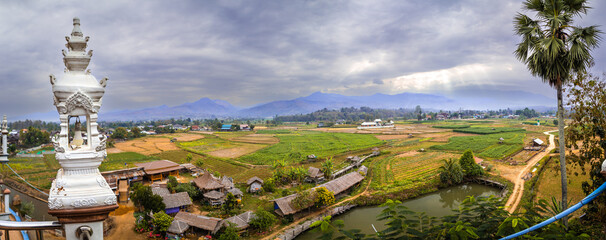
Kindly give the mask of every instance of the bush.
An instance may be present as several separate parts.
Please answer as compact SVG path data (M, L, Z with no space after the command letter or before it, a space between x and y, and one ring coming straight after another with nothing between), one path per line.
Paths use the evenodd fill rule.
M275 216L271 213L260 208L255 212L255 217L251 219L250 223L249 223L252 228L257 230L260 232L265 231L269 229L275 224L277 220Z
M459 160L459 163L464 172L466 177L476 177L484 175L484 171L483 171L482 167L475 163L475 158L474 160L473 152L470 150L466 150Z
M173 220L173 218L162 211L153 214L154 218L153 223L157 232L162 233L166 232L168 228L169 228Z

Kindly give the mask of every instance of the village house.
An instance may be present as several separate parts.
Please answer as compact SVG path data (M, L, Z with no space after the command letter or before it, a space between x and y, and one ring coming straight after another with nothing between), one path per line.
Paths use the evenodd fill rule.
M230 223L234 225L234 227L239 230L237 231L242 231L248 228L249 226L250 221L255 217L255 215L252 211L248 211L238 215L234 216L223 220L221 225L227 227Z
M262 188L263 180L255 176L251 178L247 181L248 188L247 191L251 193L255 193L259 192Z
M142 167L147 177L152 181L161 181L169 176L179 176L179 172L185 168L174 162L167 160L160 160L156 161L142 163L134 163L138 167Z
M231 193L240 201L244 193L239 189L234 187L233 179L226 176L224 176L220 179L215 178L212 174L206 172L202 175L193 180L194 184L203 192L203 196L206 202L213 206L221 205L224 203L225 199L227 193Z
M220 131L231 131L232 125L230 124L225 124L221 127Z
M240 130L245 131L250 131L251 129L249 125L247 124L241 124L240 126Z
M308 174L306 177L305 181L310 182L318 183L324 181L324 174L320 169L313 167L309 167L308 170Z
M317 186L311 189L314 189L320 187L324 187L335 195L335 197L361 182L364 178L364 176L358 172L355 171L333 180ZM298 209L293 206L292 201L299 195L293 194L288 196L276 199L274 199L274 211L281 216L292 215L305 209Z
M169 190L164 187L156 186L152 188L152 192L156 195L162 196L162 200L165 205L165 214L173 214L178 212L182 209L185 209L192 204L191 198L187 192L182 192L171 194Z
M202 230L208 234L214 234L220 229L221 225L220 223L222 219L189 213L180 211L175 216L173 221L179 221L187 224L191 230L192 227Z
M194 125L189 128L193 131L200 131L200 127L198 125Z

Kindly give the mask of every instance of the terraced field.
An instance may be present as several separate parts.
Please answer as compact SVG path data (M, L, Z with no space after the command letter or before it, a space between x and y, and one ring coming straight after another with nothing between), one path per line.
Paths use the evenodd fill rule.
M372 135L330 132L308 131L297 131L297 132L286 134L278 134L274 135L281 141L279 143L262 149L251 154L240 157L238 161L259 165L266 164L270 164L275 161L283 159L290 163L297 163L304 159L307 155L313 154L321 159L341 154L346 152L355 151L382 145L384 142L376 138Z
M510 155L523 148L523 143L526 133L524 132L505 132L507 133L491 134L472 136L463 136L450 138L447 144L441 145L435 145L430 148L434 150L443 150L461 153L466 150L472 150L477 156L491 159L500 158ZM500 143L499 137L504 139L503 143Z

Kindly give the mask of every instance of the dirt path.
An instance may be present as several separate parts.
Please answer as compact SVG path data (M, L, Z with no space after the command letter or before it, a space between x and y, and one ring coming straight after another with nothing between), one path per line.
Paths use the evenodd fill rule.
M325 212L325 210L332 208L340 204L353 200L366 193L367 192L369 187L372 180L372 176L370 175L366 175L369 180L364 190L358 194L355 195L338 202L326 208L322 209L319 210L307 216L297 220L288 225L281 228L275 231L271 234L270 235L263 238L261 239L266 240L271 240L275 239L275 237L286 230L295 226L301 223L317 216Z
M510 213L512 213L516 210L519 203L522 197L524 190L524 186L525 180L521 179L532 167L552 150L555 148L555 136L549 133L555 131L550 131L548 132L544 132L544 134L549 135L549 140L550 144L544 151L536 155L528 161L526 166L520 171L515 181L515 185L512 193L510 197L505 205L505 209Z

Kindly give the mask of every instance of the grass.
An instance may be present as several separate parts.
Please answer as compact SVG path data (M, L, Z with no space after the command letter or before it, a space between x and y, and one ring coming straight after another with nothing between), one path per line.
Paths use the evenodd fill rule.
M42 158L20 158L10 159L9 166L14 170L19 173L19 175L38 188L45 190L50 189L51 185L51 180L56 177L57 171L60 167L59 163L56 160L54 155L46 155ZM8 169L4 168L3 171L7 171L8 175L17 180L23 181L17 177Z
M259 130L258 129L257 134L289 134L293 133L293 131L284 129L277 129L273 130Z
M516 132L522 132L526 130L520 128L502 127L497 127L493 128L489 127L469 127L471 128L455 129L452 131L457 132L467 133L480 134L493 134L497 133Z
M298 131L297 134L276 135L281 141L276 144L247 155L240 157L238 161L256 164L270 164L277 160L285 160L290 163L297 163L304 159L307 155L313 154L322 159L347 152L360 150L376 146L382 145L384 142L369 134L336 133L328 132L306 131Z
M467 124L453 124L451 125L435 125L431 127L435 128L452 129L457 129L468 128L471 126Z
M466 150L471 150L480 157L490 158L492 159L504 157L514 153L523 148L523 142L526 134L523 132L507 132L509 133L492 134L472 136L459 136L450 138L448 143L443 145L437 145L431 146L431 149L438 150L442 150L458 152L462 152ZM503 143L499 143L499 137L504 139Z
M106 159L103 161L99 167L99 171L108 171L121 169L126 168L135 167L134 163L154 161L152 160L158 160L159 158L152 156L148 156L141 154L133 152L122 152L118 153L108 154Z

